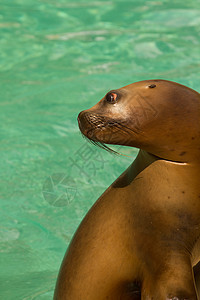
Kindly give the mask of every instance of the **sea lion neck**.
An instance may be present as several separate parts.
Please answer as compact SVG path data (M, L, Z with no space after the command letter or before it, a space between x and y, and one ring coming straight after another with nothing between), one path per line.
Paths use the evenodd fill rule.
M112 185L113 188L125 188L133 183L138 180L142 180L144 174L149 168L151 169L156 166L160 171L160 180L162 180L162 175L164 179L171 174L176 173L181 181L181 177L189 179L193 177L193 185L199 186L198 180L200 172L200 164L199 169L195 163L177 162L178 161L165 160L143 150L140 150L136 158L128 168Z
M147 167L153 163L158 161L161 163L169 164L170 165L176 167L181 166L179 167L186 166L192 166L193 164L188 163L184 162L180 162L171 160L167 160L154 155L146 151L142 150L140 150L136 158L133 162L130 167L130 172L135 173L132 175L136 176L141 172Z
M156 161L160 159L151 154L143 150L140 150L136 158L126 171L112 184L113 188L122 188L126 186L131 184L133 181L143 170Z

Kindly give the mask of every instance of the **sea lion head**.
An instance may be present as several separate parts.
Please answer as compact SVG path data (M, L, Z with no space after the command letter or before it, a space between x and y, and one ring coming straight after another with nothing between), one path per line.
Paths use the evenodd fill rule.
M164 159L180 162L187 162L193 160L200 160L200 94L190 88L174 82L163 80L148 80L137 82L109 92L93 107L83 111L79 114L78 119L80 129L83 134L94 143L105 144L112 144L125 145L140 148L154 155Z

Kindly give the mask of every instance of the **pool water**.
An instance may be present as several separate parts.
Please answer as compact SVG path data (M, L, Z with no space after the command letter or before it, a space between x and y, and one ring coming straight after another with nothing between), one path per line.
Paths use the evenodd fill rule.
M89 144L82 138L77 125L77 116L80 111L93 105L98 101L111 89L117 88L139 80L160 78L179 82L200 91L200 2L195 0L188 1L114 0L101 1L83 0L72 1L64 0L13 0L0 2L0 118L1 122L0 141L0 299L12 300L52 299L56 279L63 256L76 228L88 210L98 197L126 167L130 164L137 154L137 149L118 147L116 148L127 156L114 156Z

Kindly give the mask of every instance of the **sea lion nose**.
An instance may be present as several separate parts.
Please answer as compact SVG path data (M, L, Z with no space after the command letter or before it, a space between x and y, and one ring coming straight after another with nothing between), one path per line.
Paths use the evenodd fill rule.
M84 134L85 134L86 128L87 127L86 124L85 111L81 111L78 116L77 118L80 131Z
M78 115L77 119L78 121L79 127L80 125L81 120L80 122L81 119L81 116L83 112L82 110Z
M77 119L78 121L79 128L82 129L80 128L81 126L81 121L83 113L83 111L81 111L78 115Z

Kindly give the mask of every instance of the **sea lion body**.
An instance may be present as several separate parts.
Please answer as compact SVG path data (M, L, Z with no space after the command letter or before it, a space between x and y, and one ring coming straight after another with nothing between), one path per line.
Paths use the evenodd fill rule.
M141 149L136 159L126 171L106 190L89 211L79 227L70 245L63 261L57 283L54 299L59 300L116 300L120 299L131 300L198 299L193 272L193 268L200 260L200 187L199 183L200 167L200 94L186 87L172 82L161 80L151 80L132 84L123 88L111 92L92 108L79 114L79 125L82 133L95 142L133 146Z

